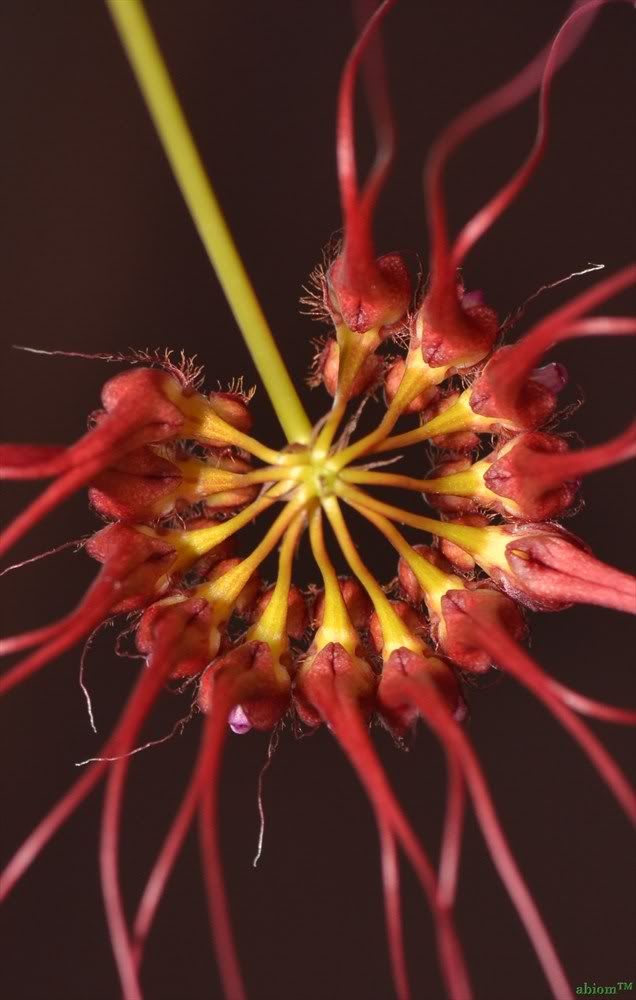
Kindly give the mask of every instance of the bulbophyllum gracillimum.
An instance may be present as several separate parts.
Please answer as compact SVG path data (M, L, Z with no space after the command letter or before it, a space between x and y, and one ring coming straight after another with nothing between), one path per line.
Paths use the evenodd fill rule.
M636 270L617 258L608 269L566 261L572 280L506 320L500 289L521 235L475 277L470 262L549 170L559 88L606 22L629 28L629 5L592 2L567 10L552 39L520 70L502 57L490 94L441 127L428 151L423 181L428 243L422 227L416 256L395 228L387 245L380 245L378 203L395 156L395 131L378 31L409 4L360 5L362 31L344 66L336 109L336 147L343 230L312 279L306 302L325 324L311 370L315 417L305 413L302 370L295 369L299 340L308 359L310 338L295 328L271 335L200 162L148 21L137 0L110 0L109 9L182 193L252 356L261 389L256 398L225 364L229 320L202 350L209 376L177 353L99 350L132 364L108 378L75 444L6 444L1 454L5 479L21 480L25 506L3 529L2 551L21 545L18 562L37 552L47 514L61 515L82 491L103 524L77 543L97 564L85 594L56 619L43 607L29 607L32 626L3 639L2 652L15 658L1 678L5 706L49 683L59 656L75 649L92 720L101 726L91 642L103 624L115 624L129 690L109 733L90 750L76 781L13 854L3 875L3 893L19 896L23 874L36 884L40 853L98 784L104 787L99 858L108 929L124 996L141 997L153 962L151 929L165 911L178 923L189 900L163 899L189 829L197 825L217 968L227 997L282 995L259 975L253 952L290 963L299 946L280 939L277 893L250 900L253 944L233 939L233 925L247 921L224 888L218 797L221 754L270 733L268 762L307 745L293 737L326 731L342 750L370 803L379 838L381 881L368 866L355 933L361 933L369 904L382 894L394 994L453 997L522 995L501 952L503 927L483 932L483 886L475 899L461 848L470 807L519 925L544 996L568 997L586 975L558 921L541 907L551 838L558 836L560 818L549 811L522 863L513 853L505 800L494 802L498 756L518 758L520 788L537 754L549 782L561 769L537 750L544 728L556 721L602 780L627 818L634 820L634 792L604 743L610 729L635 722L631 708L596 698L547 655L544 666L528 651L529 631L543 627L537 613L592 606L596 628L609 633L636 602L634 579L605 563L602 542L593 552L567 520L609 469L633 456L636 434L607 419L608 441L593 423L585 442L572 434L573 391L562 359L579 339L596 353L590 387L618 414L612 350L636 325L622 306ZM135 897L120 874L120 848L137 767L161 769L176 743L156 748L159 717L176 692L185 706L178 727L200 736L200 748L164 830L151 829ZM448 792L441 832L417 836L382 767L388 743L416 752L429 733L444 751ZM504 114L523 105L537 115L505 170L493 136L491 182L465 201L466 215L448 220L454 164ZM368 960L362 942L346 974L329 953L329 925L317 950L307 947L287 996L369 995L354 969ZM537 701L536 730L513 742L514 724L487 771L479 761L479 718L494 697L500 713L515 717L515 684ZM317 853L335 852L339 866L326 914L347 904L339 823L302 861L289 859L277 877L303 885ZM377 154L367 175L357 159L355 92L364 77ZM408 83L425 104L431 91L451 84L439 74L422 84L434 18ZM414 905L403 940L400 885L412 880L429 906L430 921ZM45 429L62 405L53 379L47 394L28 399ZM285 233L264 235L264 252L285 270ZM489 955L490 978L476 983L471 935ZM274 437L258 398L268 394L286 440ZM257 146L245 178L267 197ZM597 663L604 682L625 666L614 654ZM271 117L272 142L287 127L283 99ZM294 784L275 823L294 824ZM202 978L177 995L205 995L216 986ZM621 835L621 820L604 801L612 834ZM597 926L577 946L593 957ZM215 149L230 130L224 123L211 126ZM415 173L408 213L422 202ZM427 934L433 942L422 970L417 961ZM615 497L597 492L611 521ZM314 982L335 961L327 990ZM217 101L209 98L204 128L213 123ZM485 87L464 87L464 105ZM72 391L65 393L63 412L75 408ZM575 799L579 790L566 787L560 801ZM410 759L395 751L390 769ZM172 35L160 36L170 60ZM233 783L231 800L248 794ZM137 335L125 317L127 343ZM102 673L114 672L102 651ZM314 891L303 905L320 907ZM258 226L258 205L246 215Z

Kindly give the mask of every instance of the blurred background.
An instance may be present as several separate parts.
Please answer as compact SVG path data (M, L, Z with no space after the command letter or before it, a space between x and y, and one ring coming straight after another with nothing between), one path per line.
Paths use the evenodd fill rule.
M23 442L68 442L81 435L104 382L122 366L15 351L12 344L94 353L164 345L199 354L211 389L239 374L255 384L255 372L181 200L103 5L78 0L4 2L0 66L4 102L2 322L2 437ZM354 34L347 2L276 3L149 0L147 5L183 104L246 265L292 372L301 381L320 328L297 308L303 285L340 222L334 151L334 110L340 70ZM224 858L235 929L250 996L257 1000L389 999L393 994L385 944L377 842L372 814L346 760L324 730L299 742L287 729L265 780L266 841L259 867L251 867L258 835L257 778L267 751L266 736L228 739L221 807ZM490 778L502 820L574 985L636 979L632 955L636 874L627 821L580 752L547 714L512 681L495 679L470 693L470 735ZM469 257L464 276L503 317L542 285L596 261L612 272L632 256L635 201L633 13L612 3L558 78L552 102L552 132L548 154L529 187ZM385 39L400 139L397 164L380 205L376 230L379 251L402 250L414 266L428 253L420 175L430 142L453 115L520 68L556 31L566 3L401 0L386 22ZM110 1000L120 994L103 915L97 867L100 795L96 793L38 859L3 911L3 994L12 1000ZM2 704L2 847L7 857L78 774L73 763L97 752L132 684L138 663L113 655L114 629L106 628L91 645L86 669L100 735L92 735L77 680L80 651L72 650ZM549 991L472 820L468 824L457 916L479 1000L538 1000ZM634 704L634 631L619 613L583 607L532 618L533 653L555 677L607 702ZM149 1000L194 1000L219 996L194 834L188 841L160 909L143 977ZM131 773L122 835L122 872L127 902L133 908L186 781L201 729L197 718L180 737L136 757ZM634 354L626 339L590 339L557 352L571 373L568 399L585 402L564 427L592 444L616 433L630 419L634 396ZM447 191L451 222L457 228L511 174L533 142L537 101L532 99L470 140L449 165ZM69 551L1 578L3 627L11 633L53 620L74 605L96 569L87 556ZM592 478L585 486L586 506L568 526L587 540L599 557L626 570L633 566L634 472L623 465ZM400 798L429 848L438 844L445 785L442 753L424 731L405 754L379 729L374 739ZM426 904L404 868L404 914L414 997L442 998ZM16 561L96 529L84 495L77 495L15 549ZM530 307L519 330L598 278L596 274L546 293ZM634 764L634 740L626 730L591 724L624 767ZM263 391L252 402L258 437L273 445L282 439ZM166 696L148 735L163 735L183 712L183 703ZM3 517L8 518L35 494L34 483L4 490ZM391 553L377 544L370 560L383 580L396 571ZM370 162L373 141L360 100L361 163ZM327 407L324 391L306 392L314 419ZM606 309L623 313L630 305L626 295Z

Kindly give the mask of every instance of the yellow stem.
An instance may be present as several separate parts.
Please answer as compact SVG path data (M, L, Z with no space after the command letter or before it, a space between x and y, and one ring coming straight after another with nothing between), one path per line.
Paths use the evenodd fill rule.
M306 503L304 494L286 504L286 505L252 553L233 568L216 579L200 585L194 589L193 596L202 597L212 605L213 616L216 623L226 620L241 592L256 570L272 550L291 522Z
M385 658L395 649L403 647L419 652L423 648L422 644L408 629L396 612L379 584L360 558L342 515L338 501L333 495L322 501L323 507L342 551L352 571L362 584L370 598L380 622L383 638L383 654Z
M173 545L177 553L176 559L170 568L171 573L186 569L216 546L231 536L288 493L289 489L287 482L283 481L275 485L237 514L225 521L201 528L184 531L179 529L166 531L158 537ZM139 530L156 535L152 529L139 528ZM303 490L302 497L306 496Z
M502 531L496 525L480 528L440 521L412 513L377 500L366 493L352 486L342 485L338 491L342 499L354 506L358 505L385 516L390 519L425 531L453 542L472 554L480 552L484 549L485 541L491 533L498 538ZM509 543L511 536L506 536Z
M353 467L342 471L339 476L344 482L400 488L421 492L438 493L464 497L480 497L492 494L484 485L478 474L479 470L475 471L475 465L465 471L434 479L420 479L398 474L385 473Z
M298 470L270 466L254 469L247 472L234 472L216 467L208 462L195 458L190 458L176 463L182 478L182 483L175 492L181 498L190 498L194 502L199 499L257 484L282 481L298 482L299 478Z
M311 425L284 364L245 270L195 145L151 27L140 0L107 0L107 4L167 156L190 213L283 429L290 442L307 442L311 435Z
M441 570L415 550L392 524L388 519L357 504L350 503L355 509L378 528L409 566L414 574L425 596L429 609L432 605L439 614L441 598L448 590L457 589L464 589L464 582L458 577Z
M237 478L236 486L281 481L300 481L300 476L297 469L293 468L270 467L256 469L244 474Z
M322 510L316 501L310 511L309 520L310 542L313 555L322 576L325 595L323 621L315 635L313 645L319 650L330 642L339 643L351 656L355 655L360 640L351 620L341 592L336 572L327 551L324 540Z
M405 433L391 437L387 437L372 448L373 452L381 452L406 447L432 438L439 435L470 430L480 433L487 433L491 431L494 425L499 424L507 427L514 428L514 424L510 421L497 418L485 417L473 411L470 406L471 388L463 392L457 400L449 408L419 427Z
M345 326L339 326L337 330L339 353L338 383L331 410L317 438L313 451L314 457L321 460L327 455L350 398L352 386L365 360L375 349L379 343L380 338L377 330L372 329L362 334L356 334Z
M399 418L410 403L427 388L443 379L446 368L431 369L421 360L421 352L410 354L398 389L382 420L376 429L338 453L334 458L333 467L338 470L343 468L361 455L370 451L385 450L380 445L384 442Z
M305 527L305 512L301 510L285 534L280 548L278 574L275 586L265 610L248 633L247 640L267 642L270 646L274 659L278 660L288 647L287 628L288 602L292 576L292 564L299 538Z
M275 497L266 495L260 497L237 514L225 521L201 528L187 531L177 530L165 532L160 539L174 545L177 552L177 558L175 563L171 568L172 573L186 568L243 527L275 502Z

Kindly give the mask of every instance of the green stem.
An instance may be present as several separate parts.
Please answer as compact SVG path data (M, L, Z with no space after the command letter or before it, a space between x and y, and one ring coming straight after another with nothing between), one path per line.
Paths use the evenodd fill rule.
M200 158L165 65L151 26L140 0L106 0L108 7L184 199L282 427L289 441L306 443L310 439L311 425L282 359L240 258Z

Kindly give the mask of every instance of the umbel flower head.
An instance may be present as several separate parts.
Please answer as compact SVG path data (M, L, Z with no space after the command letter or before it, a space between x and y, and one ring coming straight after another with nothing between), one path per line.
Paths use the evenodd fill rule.
M623 336L636 332L636 318L601 313L605 304L636 282L636 264L601 277L513 339L487 297L468 288L462 269L469 252L525 187L542 160L548 140L550 99L555 76L591 26L603 0L574 5L552 42L513 78L447 125L429 155L424 179L431 251L427 279L419 287L403 253L376 251L372 224L396 145L378 31L395 0L373 7L343 70L337 109L336 143L343 230L341 243L315 277L314 307L330 326L310 377L332 397L329 411L312 426L252 291L192 141L140 0L109 0L109 7L179 185L285 432L286 444L263 442L242 383L209 391L196 364L161 354L131 356L132 366L107 381L86 433L71 445L0 445L3 479L45 481L27 507L1 531L2 555L75 492L86 489L91 508L105 523L80 545L98 565L92 584L65 617L1 639L0 653L17 657L0 678L4 697L108 622L120 622L123 640L132 636L139 666L128 700L103 747L10 859L2 875L2 896L7 896L51 838L100 781L106 783L100 843L100 871L110 939L126 1000L141 998L143 957L159 904L188 831L197 819L213 941L225 994L232 1000L246 996L225 890L217 814L221 758L227 734L331 731L366 792L378 827L388 946L396 996L411 996L402 928L398 852L405 858L430 907L440 973L450 1000L472 998L471 971L454 918L467 797L489 854L556 1000L574 994L558 949L510 847L468 732L471 685L493 674L509 675L529 690L576 742L630 820L636 819L634 790L584 717L622 725L636 723L636 711L595 700L555 680L525 651L533 612L556 612L575 604L636 612L636 580L604 562L558 520L576 509L587 476L634 457L636 424L602 444L577 444L557 425L568 372L548 352L574 338ZM119 832L131 759L145 744L143 729L165 691L190 694L189 722L201 717L201 749L134 914L128 911L119 873ZM534 147L515 173L451 239L443 184L448 158L475 131L538 91L539 117ZM447 759L448 800L438 860L424 848L390 786L370 734L379 726L403 749L422 723L436 736ZM355 155L354 90L364 64L378 152L367 181L360 186ZM394 555L392 577L378 580L356 532L362 517ZM375 422L363 433L360 403L376 409ZM300 560L314 567L310 587L297 572ZM223 351L216 351L214 380L223 378ZM395 501L400 489L419 502ZM501 983L502 993L513 995L515 983Z

